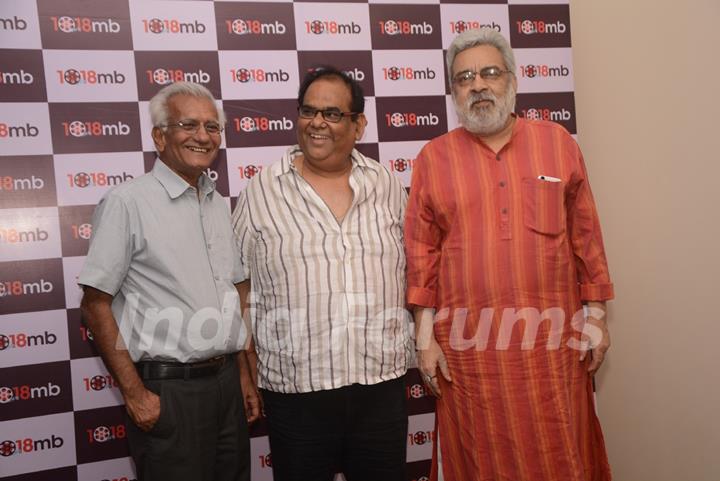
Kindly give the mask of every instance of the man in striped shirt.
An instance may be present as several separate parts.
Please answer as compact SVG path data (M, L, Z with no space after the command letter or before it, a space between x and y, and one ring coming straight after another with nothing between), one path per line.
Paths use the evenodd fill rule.
M517 86L513 53L505 37L491 29L465 31L448 48L447 67L458 117L462 126L427 143L415 161L405 228L408 269L408 303L415 308L419 368L429 388L438 396L436 441L431 478L449 481L609 481L610 473L603 438L593 404L592 375L598 370L610 342L604 317L606 301L613 296L597 214L581 152L570 134L557 123L519 118L513 114ZM588 305L589 317L584 316L582 304Z
M404 480L407 422L404 380L410 352L409 317L404 308L405 284L405 260L402 242L402 228L407 196L400 182L384 167L353 148L362 135L367 121L363 114L365 100L358 82L331 66L309 72L298 91L297 145L290 147L281 160L260 172L240 195L232 218L247 279L240 287L243 306L249 306L257 352L259 384L267 417L275 481L332 481L335 472L342 471L348 481Z

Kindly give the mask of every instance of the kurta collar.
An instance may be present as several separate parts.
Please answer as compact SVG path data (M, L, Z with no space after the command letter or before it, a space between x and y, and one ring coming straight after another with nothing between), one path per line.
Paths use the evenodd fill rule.
M516 136L524 130L526 125L526 119L518 116L514 113L510 114L515 118L515 121L512 130L511 136L507 143L503 148L503 149L512 143ZM489 151L491 151L487 144L476 135L468 131L468 130L461 126L460 128L465 135L482 146Z

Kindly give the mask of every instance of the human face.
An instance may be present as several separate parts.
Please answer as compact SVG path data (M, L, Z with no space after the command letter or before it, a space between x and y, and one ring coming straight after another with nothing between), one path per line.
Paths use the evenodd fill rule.
M492 135L500 131L507 126L515 106L516 78L512 73L505 73L495 80L483 80L480 75L476 75L474 81L466 86L452 85L453 98L460 123L470 132L480 135ZM462 51L454 59L452 71L454 76L461 72L469 70L478 72L485 67L495 66L503 70L507 68L499 50L493 46L487 45L480 45Z
M221 142L221 134L208 134L202 125L194 135L176 126L170 126L164 131L157 127L153 128L152 134L155 145L161 159L168 167L179 175L191 185L196 186L198 179L204 170L210 167L216 156ZM209 98L181 94L172 96L168 100L168 125L180 121L192 120L204 125L208 121L218 122L218 113L214 103Z
M350 161L350 154L355 144L362 136L366 122L364 117L361 113L354 122L349 115L344 117L337 123L325 121L321 114L317 113L314 118L308 119L299 117L297 123L297 132L298 142L303 153L304 160L313 168L324 171L335 171L347 167ZM350 88L342 80L328 77L315 80L307 89L302 104L321 110L332 108L345 112L351 110L352 98Z

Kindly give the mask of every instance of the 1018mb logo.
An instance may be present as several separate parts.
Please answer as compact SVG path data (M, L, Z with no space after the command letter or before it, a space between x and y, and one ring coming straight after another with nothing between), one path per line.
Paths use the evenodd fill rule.
M0 176L0 191L15 192L29 190L42 190L45 186L45 182L42 178L32 175L28 177Z
M11 349L17 349L30 348L39 346L54 345L57 341L57 335L46 330L44 332L37 334L18 333L6 334L0 333L0 351ZM6 388L0 388L1 393ZM2 397L0 394L0 402L2 402Z
M354 22L346 23L339 23L333 20L313 20L311 21L304 21L306 33L310 34L311 33L317 35L345 35L352 34L356 35L361 33L362 27Z
M273 119L263 116L234 118L233 121L233 125L236 132L244 132L248 133L255 132L282 131L286 131L293 130L294 124L291 120L283 116L281 119Z
M382 20L378 22L381 34L393 36L398 35L429 35L433 33L433 26L425 21L421 23L416 23L406 20Z
M121 84L125 83L126 79L125 75L115 70L108 72L104 72L91 69L77 69L72 68L63 70L56 70L60 84L77 85L106 85Z
M39 128L27 122L23 125L10 125L0 121L0 139L9 138L37 137L39 134Z
M62 17L51 16L52 27L54 32L71 33L116 33L120 32L121 28L120 24L111 18L104 20L87 17L76 17L60 16Z
M401 128L402 127L429 126L438 126L440 120L438 116L431 112L427 114L418 114L414 112L395 112L393 113L387 113L385 116L386 125L389 127Z
M46 294L52 292L54 289L52 282L44 280L42 278L35 282L26 282L18 280L12 281L0 281L0 297L11 296L31 295L36 294Z
M231 20L226 20L226 25L228 33L239 35L282 35L287 32L287 28L284 24L277 20L269 23L254 19L235 19Z
M34 81L34 77L31 73L27 72L23 69L18 70L20 71L10 72L0 72L0 85L31 85Z
M64 439L54 434L46 438L31 438L31 437L14 440L5 440L0 443L0 456L7 457L15 455L30 454L38 452L61 448L64 444Z
M524 20L520 21L516 21L517 32L525 35L544 34L564 34L568 30L567 25L559 20L555 22L546 22L542 20Z
M197 20L188 22L184 22L177 19L167 19L154 18L150 19L142 19L143 29L145 33L162 34L201 34L206 32L206 28L205 24Z
M110 174L103 172L80 172L67 174L68 183L70 188L77 188L115 186L134 178L132 174L124 171L117 174ZM91 234L91 230L88 232L86 224L78 227L77 235L83 238L89 238L89 234ZM80 229L82 226L82 233Z
M121 121L114 123L106 123L99 121L84 121L74 120L76 121L62 122L63 132L66 137L90 137L113 136L125 136L130 135L131 129L129 125Z
M197 71L187 71L183 69L173 69L158 68L150 70L151 69L146 70L149 84L166 85L175 82L180 82L182 81L206 84L210 82L211 78L210 74L201 69Z
M108 425L110 426L101 425L94 428L85 429L88 437L88 443L91 444L108 442L117 439L124 439L127 435L125 425L121 424L116 425Z
M236 69L230 69L231 78L232 82L247 83L255 82L260 83L284 83L290 81L290 74L281 68L276 71L267 70L260 68L240 68Z
M32 400L59 396L62 391L60 386L53 383L53 382L49 382L45 385L33 386L27 384L18 386L0 386L0 404L5 404L13 402Z

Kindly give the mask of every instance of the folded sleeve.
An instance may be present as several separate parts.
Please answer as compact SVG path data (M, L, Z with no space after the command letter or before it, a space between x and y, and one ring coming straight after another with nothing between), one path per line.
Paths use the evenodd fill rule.
M132 238L133 234L128 206L125 200L111 191L100 202L94 212L92 219L93 230L88 253L78 279L78 284L82 286L90 286L113 296L117 294L127 274L132 257Z
M614 298L614 288L610 278L599 219L589 182L582 154L573 140L576 168L568 197L567 208L568 227L575 263L581 298L584 301L606 301Z
M407 303L414 306L425 307L436 307L437 288L441 246L441 232L436 220L431 196L429 194L431 188L428 184L426 147L416 158L406 212L404 230L404 235L407 264Z

